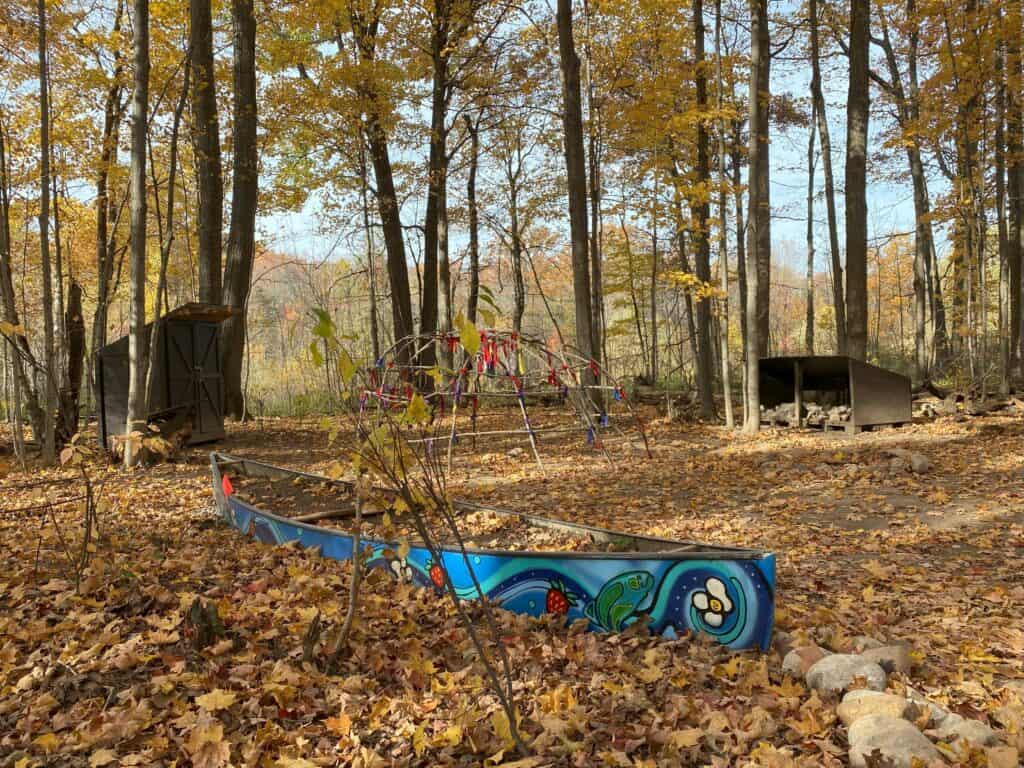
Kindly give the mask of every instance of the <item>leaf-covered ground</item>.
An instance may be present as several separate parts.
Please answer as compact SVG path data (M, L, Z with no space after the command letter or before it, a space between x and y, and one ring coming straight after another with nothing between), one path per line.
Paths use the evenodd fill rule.
M781 673L782 650L809 641L842 652L859 636L912 643L916 665L909 675L891 675L889 689L901 693L907 684L955 712L990 723L1006 746L1024 751L1024 516L1024 421L1013 413L959 422L948 420L854 437L771 431L749 440L717 428L653 424L653 458L610 466L581 439L544 455L546 473L537 474L527 453L487 450L461 461L453 491L503 506L634 531L769 549L778 553L777 644L770 653L732 654L702 639L667 641L631 634L606 636L499 612L500 641L510 655L523 732L533 755L517 755L472 645L444 599L373 576L366 585L351 651L335 676L303 660L303 640L318 611L323 621L322 645L340 623L350 583L347 568L289 547L272 548L249 542L210 516L209 473L201 449L188 462L132 472L97 466L92 469L108 502L92 561L77 592L64 553L78 537L75 506L0 513L0 766L157 765L201 766L416 765L847 765L846 732L835 715L835 703ZM219 449L314 470L341 456L316 423L269 421L234 429ZM17 473L7 464L0 471L0 509L11 510L76 496L76 483L24 486L71 475L67 470ZM187 613L197 595L216 604L225 632L210 648L194 651ZM884 452L893 447L910 448L931 460L928 472L912 473ZM947 751L949 763L986 765L985 752Z

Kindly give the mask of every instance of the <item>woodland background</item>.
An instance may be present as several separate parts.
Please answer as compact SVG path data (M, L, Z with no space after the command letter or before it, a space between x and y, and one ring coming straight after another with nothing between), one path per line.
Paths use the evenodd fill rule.
M0 345L0 414L31 427L45 454L76 432L77 414L92 409L91 354L129 331L138 350L144 322L185 301L223 302L240 310L223 330L228 412L301 414L324 409L331 370L310 364L311 310L325 308L365 362L376 359L398 336L449 328L460 313L481 325L503 325L555 341L559 333L621 378L692 390L705 418L722 408L724 391L743 396L745 414L757 413L756 360L765 354L848 353L975 396L1011 389L1020 372L1022 204L1021 0L766 3L587 0L581 4L466 0L332 0L325 2L43 0L6 3L0 13L0 286L5 344ZM135 421L139 416L147 362L137 354Z

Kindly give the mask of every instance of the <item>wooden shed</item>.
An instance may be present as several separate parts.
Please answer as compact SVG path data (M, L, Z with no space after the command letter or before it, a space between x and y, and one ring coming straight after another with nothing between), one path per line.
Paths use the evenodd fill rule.
M232 308L218 305L189 303L172 310L161 318L154 352L155 356L154 378L147 408L148 419L151 423L161 421L190 424L191 431L186 443L193 444L215 441L224 437L224 394L219 331L220 323L232 314ZM100 349L96 356L95 381L98 403L99 442L107 449L112 449L114 438L124 434L126 426L129 380L129 337L124 336ZM152 322L146 326L145 337L148 346L152 335Z
M789 419L772 418L771 421L782 421L794 425L804 425L809 403L813 403L818 414L810 423L828 429L842 429L853 433L883 425L901 425L912 420L911 382L908 377L846 356L785 356L760 359L759 368L760 399L762 407L770 411L784 404L793 404ZM838 412L842 413L841 419L834 416Z

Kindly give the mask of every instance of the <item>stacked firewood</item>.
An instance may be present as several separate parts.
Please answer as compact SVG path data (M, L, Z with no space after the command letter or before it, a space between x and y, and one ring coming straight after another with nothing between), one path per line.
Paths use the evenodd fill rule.
M848 405L827 406L812 402L804 402L802 406L802 415L806 423L810 425L821 425L825 423L846 422L850 420L851 410ZM796 423L796 404L792 402L783 403L772 409L761 408L763 421L785 423L789 424Z

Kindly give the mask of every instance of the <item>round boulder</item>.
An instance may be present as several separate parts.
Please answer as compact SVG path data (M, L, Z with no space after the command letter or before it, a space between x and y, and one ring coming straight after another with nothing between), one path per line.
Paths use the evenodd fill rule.
M918 710L914 703L903 697L892 694L860 689L851 691L846 694L837 709L837 713L844 725L850 726L859 719L873 715L884 715L895 718L911 720L916 716Z
M849 755L851 768L865 768L869 765L879 765L874 758L878 754L891 768L912 768L916 760L926 764L940 758L940 753L927 737L912 724L906 720L879 714L858 719L849 729L848 738L850 745Z
M869 690L883 691L886 685L887 677L883 669L876 663L853 654L833 654L820 659L807 671L806 678L808 686L822 693L838 694L850 688L858 678L862 679Z

